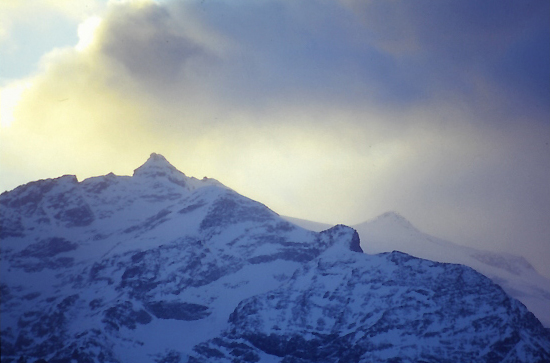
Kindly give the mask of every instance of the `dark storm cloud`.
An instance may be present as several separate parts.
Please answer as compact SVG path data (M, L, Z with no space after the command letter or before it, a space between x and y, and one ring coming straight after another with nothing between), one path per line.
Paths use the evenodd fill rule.
M352 7L371 31L374 43L400 60L404 68L417 75L412 81L430 96L442 91L450 91L456 96L471 98L479 96L475 82L481 79L498 87L512 88L497 95L504 98L503 106L513 98L522 98L523 103L532 98L540 104L542 99L548 108L550 69L548 65L550 61L550 24L548 17L550 10L550 1L460 1L456 0L438 1L374 1L366 2L352 1ZM534 103L528 102L524 111L528 111Z
M508 106L517 114L533 112L535 104L547 111L549 67L548 23L546 16L550 10L550 3L546 1L523 2L515 1L414 1L391 1L347 2L310 0L301 2L273 1L228 3L219 1L170 2L164 5L152 4L130 10L123 8L111 15L104 30L103 53L121 62L134 79L141 79L144 89L154 88L166 98L171 91L180 96L194 91L217 95L216 101L236 107L261 108L277 99L299 98L303 102L336 102L340 104L374 104L378 107L408 107L434 99L470 103L486 122L509 113ZM232 45L221 51L214 44L206 45L199 34L206 30ZM502 115L487 114L487 87L496 89L490 91L491 104L498 103Z
M370 44L367 30L352 11L337 2L308 1L295 4L288 2L241 2L240 3L198 2L173 2L163 5L151 3L137 8L122 6L115 8L105 20L99 35L100 52L123 68L121 78L127 76L137 82L143 91L155 90L150 96L166 99L204 92L215 101L229 106L262 109L276 99L287 100L297 96L304 103L332 102L353 104L372 99L416 99L422 90L415 86L415 80L395 57ZM126 83L113 81L123 88Z
M141 81L146 89L159 90L163 88L170 90L171 85L180 81L186 65L193 60L199 61L209 55L207 49L192 39L183 31L177 27L177 22L182 20L173 17L167 9L159 5L153 3L137 8L129 7L122 7L112 12L105 20L106 26L102 29L100 51L114 60L128 72L129 77Z

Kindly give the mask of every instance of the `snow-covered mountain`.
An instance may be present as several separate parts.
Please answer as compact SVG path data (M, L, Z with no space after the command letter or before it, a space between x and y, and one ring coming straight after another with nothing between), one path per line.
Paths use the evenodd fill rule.
M521 301L546 327L550 327L550 280L542 276L522 257L504 253L491 252L463 246L426 234L420 231L401 215L395 212L387 212L371 220L352 226L359 234L361 241L361 246L365 253L372 254L395 251L400 251L420 258L447 263L462 264L471 267L488 277L503 288L509 295ZM288 221L313 231L320 231L326 229L330 225L289 217L285 217Z
M443 362L547 362L550 358L550 332L519 302L486 277L465 266L427 261L399 252L370 255L363 253L356 230L341 225L316 233L286 221L265 206L240 195L213 179L196 180L178 171L161 156L155 154L130 177L111 174L78 182L74 175L28 183L0 196L1 362L45 362L323 362Z

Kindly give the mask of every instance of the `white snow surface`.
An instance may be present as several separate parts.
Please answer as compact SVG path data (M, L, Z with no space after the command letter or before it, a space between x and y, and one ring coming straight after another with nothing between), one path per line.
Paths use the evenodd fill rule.
M359 234L363 251L368 254L375 254L394 251L400 251L416 257L440 262L462 264L470 267L488 277L503 288L508 294L522 302L546 327L550 327L550 280L541 275L522 257L504 253L481 250L456 244L421 232L397 212L387 212L371 220L352 226ZM283 217L288 221L313 231L323 231L331 225L289 217Z
M436 310L442 308L429 300L430 292L407 285L409 280L419 285L436 280L443 271L455 271L457 280L471 279L473 290L463 297L464 304L475 305L472 299L483 301L483 311L458 316L457 327L482 319L485 312L495 315L500 325L512 311L516 320L525 317L530 329L540 323L529 320L528 313L480 276L461 266L447 266L415 259L400 254L375 256L358 253L357 233L352 228L340 225L318 233L289 222L263 205L240 195L214 179L195 179L180 172L160 155L152 154L145 164L135 170L133 177L110 174L79 181L73 175L29 183L1 195L0 202L0 252L2 361L16 361L23 354L35 359L105 362L185 362L196 358L195 362L228 361L230 355L263 362L281 362L283 358L246 335L253 330L261 337L276 332L300 336L307 341L314 341L324 334L350 335L357 344L367 344L367 325L382 322L386 303L410 302ZM414 255L421 250L423 258L470 265L493 279L535 312L546 306L550 290L531 267L519 258L464 248L423 234L397 214L387 214L375 220L355 227L362 239L361 246L369 254L382 252L390 247ZM416 340L389 329L372 338L372 344L383 346L380 356L396 357L386 342L394 340L404 342L399 354L421 356L422 351L406 348ZM550 342L533 341L526 329L516 349L527 349L531 355L540 344L549 351ZM491 301L471 294L477 285L490 287L490 296L496 296L506 304L490 310ZM440 340L431 337L445 322L432 321L423 342L427 349L439 349ZM249 315L242 312L263 305L272 307ZM430 312L415 309L419 319ZM403 269L414 269L415 273L405 277ZM451 340L455 330L445 332ZM407 315L398 318L407 323Z
M21 315L37 309L53 312L63 297L78 296L75 304L96 304L100 306L123 306L126 311L146 309L142 301L182 302L208 307L208 317L196 320L154 319L148 324L119 324L112 333L117 343L105 341L123 361L148 361L159 352L172 350L189 351L198 343L216 337L227 325L228 317L240 301L250 296L273 289L289 278L299 266L300 253L312 256L321 252L323 243L334 243L312 232L290 224L261 204L239 195L214 179L197 180L186 176L170 165L162 155L152 154L148 161L134 172L133 177L109 175L90 178L79 183L73 175L29 183L6 194L3 199L1 252L2 262L0 266L3 287L2 314L2 334L15 334L21 324ZM65 334L78 335L85 331L101 330L101 316L106 310L85 308L86 313L72 319ZM141 296L129 296L140 290L139 285L129 292L120 286L113 288L117 281L128 282L134 273L143 279L149 276L162 282ZM146 261L141 270L132 270L141 257Z

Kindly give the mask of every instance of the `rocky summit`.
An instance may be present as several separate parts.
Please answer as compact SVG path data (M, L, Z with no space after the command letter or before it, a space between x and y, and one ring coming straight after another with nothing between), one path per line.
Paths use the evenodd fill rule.
M476 271L462 265L433 262L398 252L370 255L363 253L356 230L340 225L315 233L288 222L265 206L238 194L214 179L186 177L160 155L154 154L130 176L107 175L79 181L73 175L28 183L0 196L1 320L1 362L184 362L282 362L286 363L341 362L550 362L550 332L520 302L506 294L498 285Z

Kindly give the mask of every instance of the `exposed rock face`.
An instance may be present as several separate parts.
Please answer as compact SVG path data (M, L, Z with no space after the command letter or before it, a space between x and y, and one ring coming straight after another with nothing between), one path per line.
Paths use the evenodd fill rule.
M522 302L541 322L546 327L550 327L550 280L540 275L524 258L500 252L480 250L456 244L421 232L399 214L393 212L389 212L369 221L353 226L360 235L362 242L362 247L367 254L375 254L397 250L421 258L448 263L462 264L471 267L489 278L503 288L506 293Z
M266 206L239 195L213 179L199 180L185 176L159 155L155 154L130 177L105 176L79 181L70 176L27 184L0 196L2 362L16 362L22 357L30 362L42 359L48 362L258 362L457 362L547 362L550 358L550 334L526 308L485 277L461 265L442 264L415 258L399 252L376 255L363 255L357 231L340 225L319 233L307 231L283 220Z
M279 288L243 301L230 316L231 325L224 336L224 344L246 341L251 356L262 351L282 358L286 362L332 362L423 361L428 362L455 361L487 362L523 361L526 356L543 361L546 357L539 350L549 339L548 332L543 329L533 315L505 295L500 288L474 271L458 265L441 264L419 259L397 252L367 259L351 254L334 254L327 252L297 271L292 278ZM539 336L531 342L522 341L520 337L527 325ZM207 345L231 362L231 356L214 340ZM515 317L506 321L503 316Z

